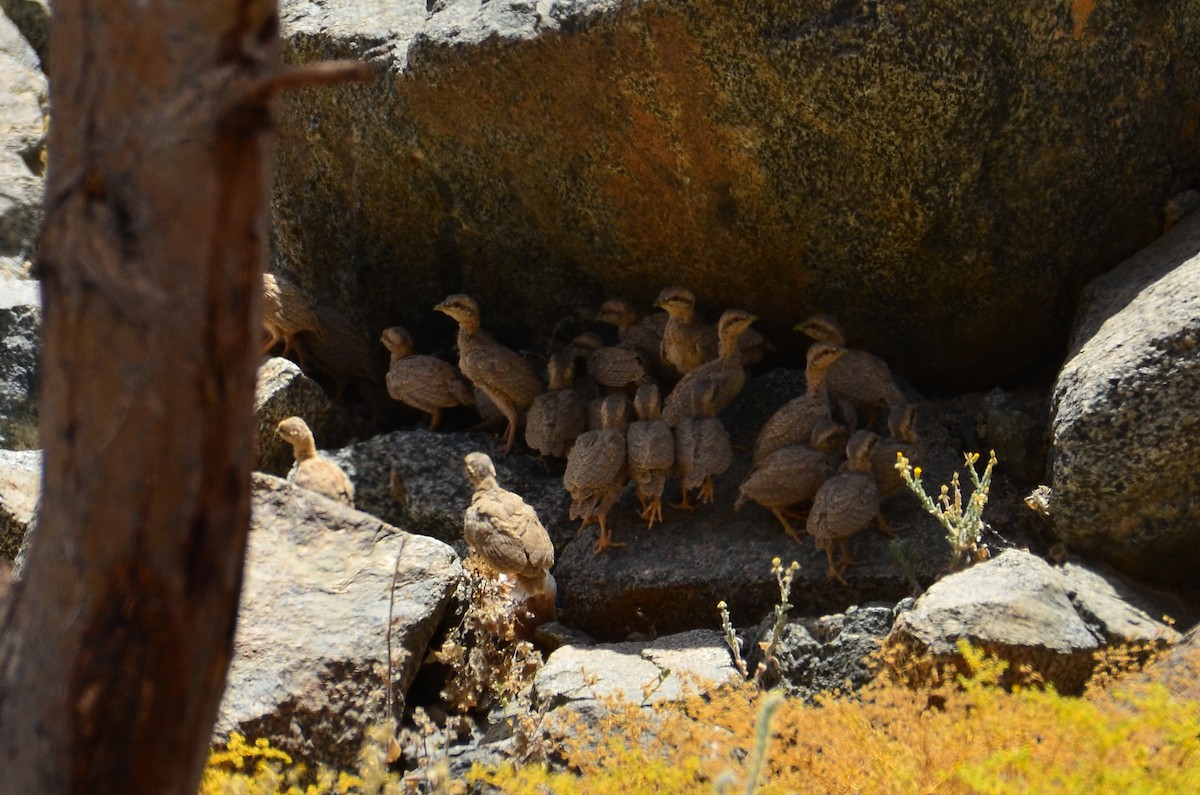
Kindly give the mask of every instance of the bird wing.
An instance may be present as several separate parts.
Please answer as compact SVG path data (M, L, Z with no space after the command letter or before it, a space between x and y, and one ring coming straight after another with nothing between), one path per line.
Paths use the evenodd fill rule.
M564 484L573 497L578 499L599 494L621 476L625 469L626 448L624 434L614 428L585 432L577 439L569 457L564 475Z
M480 555L497 570L531 576L552 566L554 562L553 546L545 529L534 510L517 494L500 489L476 493L464 519L464 535Z
M728 434L719 420L711 417L700 419L697 423L698 436L694 464L688 479L688 487L699 486L707 476L723 474L732 463L732 448Z
M670 428L664 420L651 420L632 422L627 431L627 458L631 469L644 470L667 469L674 465L675 449L674 439Z
M432 356L413 355L402 358L391 364L386 379L389 394L395 399L423 410L435 408L447 408L460 405L472 405L474 401L470 391L455 368L450 364Z
M469 350L461 353L459 365L462 372L484 391L507 396L515 405L527 408L536 396L545 391L542 381L523 357L505 346L494 343L478 343Z

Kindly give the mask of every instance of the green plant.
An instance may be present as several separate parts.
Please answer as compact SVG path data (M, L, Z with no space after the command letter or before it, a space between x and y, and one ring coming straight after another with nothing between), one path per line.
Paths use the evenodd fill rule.
M772 560L772 572L776 579L781 597L774 609L774 621L767 634L766 639L759 644L764 656L756 668L753 679L756 686L761 686L768 672L777 666L775 655L779 640L787 621L787 613L793 606L789 601L794 576L800 565L794 561L787 567L783 567L781 559L777 557ZM717 606L721 618L725 639L731 650L735 667L744 678L750 678L749 672L741 652L741 644L732 625L727 603L723 599Z
M980 456L976 453L965 454L965 461L975 490L964 505L958 472L953 473L950 485L942 485L936 501L927 494L921 482L921 467L913 468L903 453L897 452L896 468L909 488L917 497L926 511L938 519L947 532L947 539L952 551L951 570L959 570L965 563L986 559L988 552L982 541L982 533L986 525L981 516L987 503L993 469L998 461L993 450L981 478L975 468Z

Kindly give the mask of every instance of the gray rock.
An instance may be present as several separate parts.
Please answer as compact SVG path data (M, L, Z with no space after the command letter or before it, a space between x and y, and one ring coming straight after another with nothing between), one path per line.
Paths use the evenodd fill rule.
M677 282L695 289L710 320L728 305L754 311L784 357L800 363L807 340L789 329L816 309L838 314L854 344L879 354L911 382L957 391L1011 381L1041 365L1065 344L1076 287L1159 235L1168 198L1200 179L1200 152L1179 130L1190 129L1200 67L1200 11L1192 0L1170 0L1089 14L1034 0L989 5L964 16L946 4L734 1L730 3L642 2L638 0L406 0L400 3L289 0L281 7L286 56L293 63L357 57L377 64L377 84L288 93L279 104L279 156L274 208L276 265L299 274L318 303L329 303L379 329L400 321L420 340L452 338L450 325L428 309L451 292L469 291L480 301L489 327L508 344L542 352L564 320L576 321L614 293L648 305L663 286Z
M20 270L26 260L32 259L41 216L44 165L42 161L46 137L46 115L48 108L48 89L45 75L40 71L37 57L14 24L5 15L0 15L0 148L0 266L0 273L9 270Z
M41 321L40 299L37 282L12 279L0 275L0 448L20 450L39 448L39 403L40 397Z
M463 468L463 459L469 452L482 451L491 454L497 469L498 482L506 489L518 493L536 510L558 550L574 537L574 525L568 518L569 495L562 486L560 475L552 474L533 457L516 453L504 458L494 454L496 446L494 437L482 434L439 433L417 430L380 435L330 454L330 458L342 466L356 486L356 507L389 522L452 544L462 538L463 513L469 504L473 490ZM403 485L404 500L398 500L391 485L393 472Z
M41 452L36 450L18 451L0 450L0 557L16 564L14 568L19 577L23 557L20 553L28 535L35 522L40 496L42 459Z
M763 682L769 687L782 686L790 695L811 701L822 693L850 693L869 683L874 677L869 658L879 650L897 615L912 606L909 598L898 606L877 604L851 607L845 613L815 618L801 618L787 623L780 634L775 653L775 666L767 671ZM748 670L753 674L763 657L758 643L769 641L769 631L775 620L769 616L750 636L745 645Z
M1060 570L1068 596L1083 620L1110 646L1145 644L1150 647L1161 647L1178 643L1181 638L1180 634L1157 618L1176 611L1161 596L1147 593L1113 572L1105 571L1099 567L1067 562Z
M1159 660L1157 664L1147 670L1141 680L1163 684L1171 694L1181 701L1185 700L1195 702L1200 701L1200 627L1196 627L1186 634L1176 648Z
M299 367L288 359L272 357L265 360L259 368L255 399L256 437L256 456L254 466L256 470L280 476L286 475L295 463L291 447L276 436L275 431L279 422L290 416L301 416L312 429L318 448L332 448L348 443L357 435L365 435L367 428L365 422L356 419L334 405L319 385L302 373Z
M254 475L253 515L233 660L215 731L218 738L236 730L252 737L271 737L272 743L310 765L325 764L343 770L355 769L365 727L386 719L388 596L396 571L391 640L394 664L392 676L398 706L421 665L427 646L461 578L461 564L452 550L433 539L407 533L267 475Z
M1169 642L1174 632L1131 608L1116 604L1115 594L1078 569L1067 576L1029 553L1009 549L996 558L940 580L916 601L913 609L899 616L886 643L936 657L956 659L958 641L964 639L1010 662L1012 669L1027 664L1065 693L1078 693L1092 672L1094 652L1135 632L1144 638Z
M1053 389L1050 466L1054 500L1053 517L1060 536L1070 548L1106 560L1121 569L1155 583L1200 584L1200 484L1200 448L1195 442L1200 430L1200 261L1200 215L1192 213L1157 241L1087 287L1069 355Z
M593 706L598 701L611 696L646 705L662 701L683 699L685 682L720 684L741 678L732 664L730 652L720 633L708 630L696 630L660 638L652 642L630 642L582 647L567 645L553 652L534 678L534 696L536 703L552 708L570 705L575 708Z
M47 60L51 14L50 3L46 0L0 0L0 9L14 24L32 48L44 70Z

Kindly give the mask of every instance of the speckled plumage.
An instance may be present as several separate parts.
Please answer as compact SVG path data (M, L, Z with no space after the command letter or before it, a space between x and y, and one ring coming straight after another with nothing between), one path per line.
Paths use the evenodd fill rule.
M547 589L547 573L554 563L554 549L548 534L534 510L518 494L499 487L493 462L483 453L473 452L464 458L465 470L475 489L469 506L464 513L464 536L472 551L497 572L513 575L528 594L534 595Z
M641 353L631 347L613 346L604 346L598 335L589 332L579 336L572 343L572 349L588 361L588 373L597 384L607 389L623 390L649 382L648 365Z
M826 382L829 390L837 400L848 424L853 430L857 425L856 408L866 408L873 418L881 410L903 405L906 401L896 384L887 364L877 356L861 350L847 349L845 354L832 364L826 372ZM840 346L846 345L844 332L832 315L814 315L795 328L816 340Z
M675 461L675 446L673 434L669 426L660 416L659 388L652 383L639 388L634 400L634 406L638 419L629 425L626 432L628 468L642 506L641 517L648 520L648 527L652 527L655 521L662 522L662 509L661 500L667 478L672 471Z
M544 386L536 373L526 360L514 351L496 342L480 325L480 313L477 303L469 296L458 294L448 297L434 308L451 316L458 322L459 369L468 380L483 391L503 413L508 422L502 455L511 451L524 415L536 396L544 392Z
M301 341L313 369L331 378L336 386L335 399L342 399L347 384L354 384L374 409L378 390L382 380L376 359L372 354L370 340L350 319L332 307L318 306L314 310L322 332L318 335L308 330L300 332Z
M828 577L846 584L841 573L834 563L832 550L835 543L839 546L843 567L855 564L849 555L848 542L852 536L879 516L880 498L875 479L871 472L871 459L879 441L878 435L863 429L852 435L847 445L848 461L843 470L826 481L816 493L806 524L807 533L813 537L816 547L826 552L828 561Z
M719 419L715 418L712 402L715 386L710 385L699 393L698 416L684 417L674 429L675 441L675 470L680 482L682 496L677 508L690 511L693 507L689 500L690 490L699 487L698 500L703 503L712 503L714 496L714 477L725 472L732 463L732 447L729 436Z
M663 419L674 428L685 417L698 414L699 397L702 392L710 392L710 406L714 415L728 405L740 392L746 382L746 373L740 357L738 341L743 333L756 318L752 315L740 309L729 309L722 314L719 325L719 353L716 358L694 369L683 377L668 396L662 410Z
M669 287L662 290L654 305L667 313L660 350L661 360L681 375L685 375L718 355L718 331L698 317L695 311L695 297L692 292L680 287Z
M838 346L822 343L815 343L808 349L805 372L806 393L784 404L767 421L757 436L752 459L757 463L772 452L785 446L808 443L816 426L821 422L832 417L825 381L825 374L829 366L843 355L845 349Z
M735 509L740 510L746 500L752 500L773 512L789 536L800 541L798 533L788 520L792 518L803 519L807 515L788 511L791 507L812 499L819 489L834 473L834 467L829 463L827 455L806 445L789 445L775 450L760 460L740 487Z
M572 498L569 517L582 519L581 529L596 521L600 527L600 537L596 545L596 553L612 546L621 546L611 541L611 531L607 525L607 514L619 496L628 478L625 432L623 428L627 399L624 395L612 395L603 402L602 429L581 433L569 455L563 481Z
M450 364L435 357L412 354L413 344L409 333L400 326L387 328L382 334L381 341L391 354L391 361L386 377L388 394L396 400L431 415L429 430L434 431L440 426L443 409L474 405L474 399L470 388L456 369Z
M618 331L621 347L630 348L640 353L653 371L662 367L661 348L664 329L667 321L667 315L663 313L656 313L640 318L634 306L626 300L617 298L605 301L600 309L596 320L614 325Z
M526 444L541 455L563 458L578 436L586 430L586 407L581 397L572 387L574 362L572 352L568 350L550 356L547 365L549 382L547 391L534 399L526 418L525 436Z
M270 273L263 273L263 300L262 325L269 336L262 349L262 355L266 355L277 343L284 342L284 357L295 348L303 366L307 367L302 349L298 343L297 335L303 331L309 331L318 336L322 334L321 325L307 297L300 287L285 277Z
M299 417L289 417L279 423L276 430L277 435L292 446L296 464L294 472L288 477L299 486L351 507L354 505L354 486L344 471L335 463L318 455L313 434L303 419Z

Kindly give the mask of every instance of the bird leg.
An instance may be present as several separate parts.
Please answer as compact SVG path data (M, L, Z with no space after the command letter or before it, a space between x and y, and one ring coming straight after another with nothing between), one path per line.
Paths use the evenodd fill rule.
M876 522L879 530L886 536L890 538L894 538L900 530L907 529L908 525L902 525L894 527L890 526L886 521L881 512L876 514Z
M443 415L440 407L435 407L432 411L428 430L431 432L437 431L442 421Z
M848 587L848 585L835 565L833 559L832 544L825 547L828 562L827 575L827 579L835 580Z
M519 419L516 407L512 402L505 399L495 399L498 397L493 395L493 400L504 415L508 422L505 438L505 444L501 451L501 455L507 456L511 451L515 443Z
M655 496L650 499L648 504L640 514L641 517L648 520L648 529L653 527L655 520L663 524L661 496Z
M786 533L798 543L802 540L788 520L788 515L786 511L776 508L771 508L773 513L783 526Z
M698 491L697 497L699 502L706 504L710 504L714 502L714 480L712 475L708 475L705 479Z
M600 514L598 518L598 522L600 526L600 536L595 545L594 553L599 554L609 548L626 546L622 543L613 542L611 538L611 532L607 527L605 514Z
M851 557L848 546L849 538L842 538L838 542L840 553L840 562L843 568L864 564L865 561L856 560Z
M689 489L681 483L682 498L680 503L672 503L673 507L685 511L690 511L694 510L696 506L691 503L689 499Z

